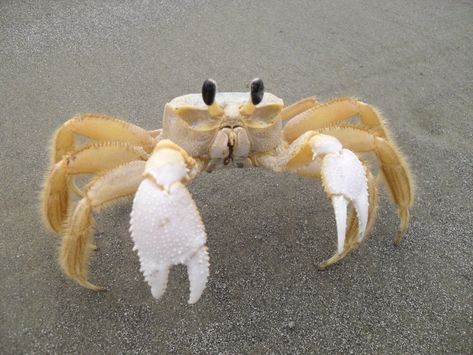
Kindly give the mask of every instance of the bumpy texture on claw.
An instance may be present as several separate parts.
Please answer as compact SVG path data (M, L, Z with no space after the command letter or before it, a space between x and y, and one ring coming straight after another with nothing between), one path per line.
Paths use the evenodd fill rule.
M366 173L361 162L354 153L347 149L343 149L339 141L334 137L322 135L317 135L310 140L315 157L322 155L321 171L321 175L324 188L326 192L331 198L334 209L336 219L338 244L337 251L333 257L321 264L321 267L325 267L339 260L345 256L350 249L346 242L347 212L348 204L352 205L358 218L358 231L355 242L359 243L363 240L368 220L368 190Z
M368 189L368 218L365 233L365 237L369 233L374 224L376 217L378 205L378 194L377 187L378 181L373 175L365 162L364 165L367 177ZM357 240L358 230L358 219L355 211L352 209L349 216L346 235L345 244L346 248L345 252L347 253L358 246L360 244Z
M169 141L162 141L157 146L146 167L145 174L145 179L141 184L135 196L131 218L131 233L141 264L141 269L154 297L158 300L165 291L170 267L179 264L187 265L190 284L190 292L189 303L197 302L206 286L209 273L209 259L206 246L206 233L200 215L194 202L186 187L181 183L188 178L189 165L185 162L192 162L186 153Z

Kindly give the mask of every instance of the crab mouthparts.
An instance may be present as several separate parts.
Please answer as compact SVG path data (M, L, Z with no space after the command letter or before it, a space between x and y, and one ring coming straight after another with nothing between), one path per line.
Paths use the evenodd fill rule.
M229 163L233 161L233 152L235 144L235 139L236 139L234 131L231 131L231 132L228 138L228 144L227 142L228 150L228 156L224 158L224 162L223 160L224 165L228 165Z

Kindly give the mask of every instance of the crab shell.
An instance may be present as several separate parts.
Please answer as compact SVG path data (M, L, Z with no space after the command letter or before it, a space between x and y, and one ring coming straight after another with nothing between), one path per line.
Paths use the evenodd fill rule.
M229 145L233 146L232 153L236 161L246 158L253 152L267 152L277 147L281 142L282 122L278 115L284 105L282 99L270 93L265 93L263 100L254 110L251 114L245 114L245 106L249 101L249 93L235 92L228 93L217 93L215 100L216 104L222 109L221 115L215 116L211 115L207 106L204 102L201 94L190 94L178 97L166 104L164 112L162 139L169 139L184 149L189 155L204 159L224 161L229 155Z

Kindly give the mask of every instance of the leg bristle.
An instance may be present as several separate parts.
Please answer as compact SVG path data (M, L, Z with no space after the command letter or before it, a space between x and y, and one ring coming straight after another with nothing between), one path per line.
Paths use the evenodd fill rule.
M88 201L84 197L77 205L73 213L68 221L65 233L60 250L60 263L65 274L69 277L85 287L94 290L101 290L102 288L91 284L87 279L88 260L90 249L90 241L94 222L91 213L91 207Z
M46 178L43 190L42 199L42 203L43 221L54 233L61 233L63 225L67 215L69 199L68 192L66 170L64 161L54 165L50 174Z

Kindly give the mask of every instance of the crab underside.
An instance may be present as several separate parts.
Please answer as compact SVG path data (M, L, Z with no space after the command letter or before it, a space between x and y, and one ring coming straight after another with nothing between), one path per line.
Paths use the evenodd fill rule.
M162 130L149 131L113 117L95 114L77 115L56 130L52 145L51 167L45 182L42 198L42 206L45 224L62 237L59 261L65 274L86 288L101 290L87 280L87 264L89 253L94 247L91 240L94 222L92 212L134 195L130 231L141 265L141 270L156 299L164 293L170 268L177 264L186 264L190 281L190 303L196 302L204 290L209 274L209 260L205 229L195 204L186 187L199 173L225 167L263 167L277 172L288 171L321 181L334 209L337 229L337 248L335 254L319 266L324 268L340 260L363 241L375 220L377 204L377 186L383 180L398 212L401 223L395 241L399 243L407 228L413 197L413 184L407 163L392 139L379 112L371 106L353 98L338 98L321 104L312 96L285 107L281 99L265 92L262 81L256 78L252 83L250 93L217 93L215 81L205 80L201 94L192 94L175 98L165 106ZM83 174L94 175L82 189L75 183L74 178ZM374 176L365 157L372 155L376 160L378 175ZM76 135L88 138L91 143L77 147ZM351 123L356 115L359 123Z

